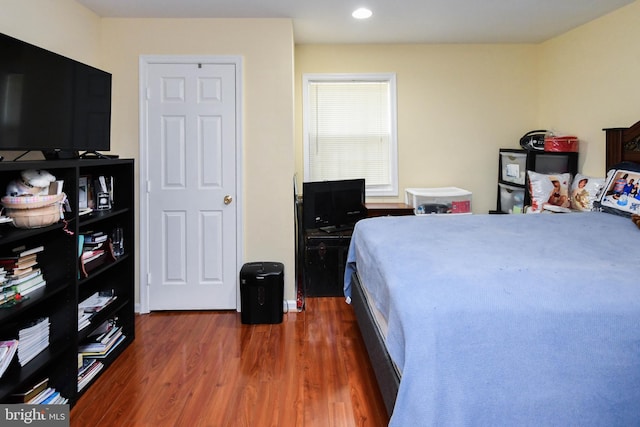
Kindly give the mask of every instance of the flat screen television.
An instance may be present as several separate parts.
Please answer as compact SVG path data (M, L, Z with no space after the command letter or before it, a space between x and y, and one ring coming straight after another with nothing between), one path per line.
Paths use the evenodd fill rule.
M111 99L112 75L106 72L0 33L0 150L25 151L41 151L46 154L108 151L110 147Z
M345 180L303 182L303 224L305 229L322 229L328 232L350 228L359 220L366 216L365 199L365 179L351 179Z

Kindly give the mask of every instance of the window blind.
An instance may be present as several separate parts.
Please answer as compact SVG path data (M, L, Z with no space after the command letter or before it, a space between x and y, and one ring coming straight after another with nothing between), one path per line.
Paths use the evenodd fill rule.
M391 186L391 108L390 85L388 81L319 81L309 82L308 91L308 145L308 152L309 177L311 181L342 179L364 178L368 186Z

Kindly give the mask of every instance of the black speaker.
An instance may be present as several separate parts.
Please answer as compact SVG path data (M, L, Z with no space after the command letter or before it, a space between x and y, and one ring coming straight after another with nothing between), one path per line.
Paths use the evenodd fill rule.
M251 262L243 265L240 272L241 310L241 320L243 324L272 324L281 323L283 319L284 281L284 264L276 262Z

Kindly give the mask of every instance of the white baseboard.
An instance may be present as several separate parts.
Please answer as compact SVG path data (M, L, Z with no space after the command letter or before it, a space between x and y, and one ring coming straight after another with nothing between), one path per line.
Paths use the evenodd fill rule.
M284 313L293 312L297 312L297 301L295 300L283 300L283 311ZM134 308L134 312L139 314L143 314L141 311L141 305L138 303L136 303ZM238 307L237 311L240 312L240 307Z
M283 303L283 311L284 313L293 312L298 312L297 307L297 301L295 300L284 300Z

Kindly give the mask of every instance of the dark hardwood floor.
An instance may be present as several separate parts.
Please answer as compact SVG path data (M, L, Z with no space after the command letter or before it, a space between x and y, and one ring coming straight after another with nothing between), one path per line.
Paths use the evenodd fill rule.
M305 312L285 314L282 324L268 325L242 325L239 312L157 312L136 317L136 340L81 398L71 411L71 427L90 426L238 426L257 427L268 426L341 427L360 426L375 427L388 425L388 417L351 307L341 298L308 298Z

